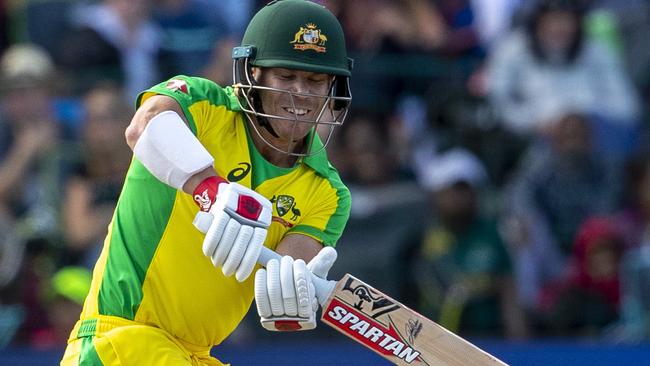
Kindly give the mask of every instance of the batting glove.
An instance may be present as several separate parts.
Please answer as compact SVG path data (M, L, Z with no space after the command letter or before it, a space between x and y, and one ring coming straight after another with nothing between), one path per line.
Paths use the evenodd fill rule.
M272 205L270 201L255 191L236 183L229 183L222 178L213 176L206 179L198 185L194 192L194 200L199 206L201 210L194 219L194 225L200 230L206 234L202 245L203 253L212 260L215 267L221 268L224 275L229 276L235 274L236 279L241 282L247 279L253 271L265 240L272 215Z
M285 331L308 330L316 327L316 313L318 309L318 303L311 277L311 272L324 279L336 259L336 251L331 247L325 247L312 259L308 265L301 259L295 260L288 256L284 256L280 261L273 259L268 262L265 269L257 270L255 277L255 296L258 313L261 319L262 326L268 330L275 331Z

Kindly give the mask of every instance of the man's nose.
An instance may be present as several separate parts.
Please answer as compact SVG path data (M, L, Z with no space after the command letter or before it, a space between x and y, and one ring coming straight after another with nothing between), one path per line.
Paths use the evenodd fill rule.
M300 78L296 78L298 79L294 80L290 88L290 91L294 93L309 93L310 89L309 85L307 81Z

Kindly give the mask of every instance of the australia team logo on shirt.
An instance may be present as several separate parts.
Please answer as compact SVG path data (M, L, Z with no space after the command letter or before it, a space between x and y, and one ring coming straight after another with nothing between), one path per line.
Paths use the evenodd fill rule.
M303 51L308 50L313 50L322 53L326 52L325 44L328 39L315 24L309 23L304 27L301 26L294 36L294 40L289 43L294 44L294 49Z
M295 225L288 221L295 221L298 220L301 215L300 210L296 207L296 203L294 197L287 195L274 195L270 201L275 207L278 215L278 217L274 216L272 220L278 222L286 227L291 227ZM291 213L291 216L284 217L289 213Z

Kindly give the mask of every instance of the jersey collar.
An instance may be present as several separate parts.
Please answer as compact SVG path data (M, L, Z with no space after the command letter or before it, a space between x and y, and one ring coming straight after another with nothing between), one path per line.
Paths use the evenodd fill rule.
M316 134L313 139L311 146L310 151L319 151L318 153L306 157L302 157L300 161L313 169L318 173L324 177L329 175L330 166L326 152L323 148L323 144L319 136ZM316 133L314 128L307 137L308 140L311 139L312 134Z
M226 96L227 96L228 104L228 110L240 112L242 111L239 103L238 98L232 86L228 86L224 88Z

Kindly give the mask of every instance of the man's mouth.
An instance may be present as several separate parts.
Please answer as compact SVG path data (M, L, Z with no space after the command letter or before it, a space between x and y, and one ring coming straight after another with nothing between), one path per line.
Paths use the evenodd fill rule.
M297 108L283 107L283 109L289 113L299 117L301 117L309 113L310 111L309 109Z

